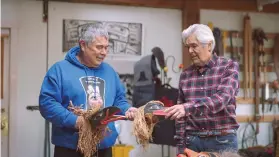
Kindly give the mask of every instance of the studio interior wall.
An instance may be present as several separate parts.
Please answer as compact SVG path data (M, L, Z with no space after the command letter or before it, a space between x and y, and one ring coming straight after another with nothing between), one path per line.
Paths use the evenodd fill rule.
M181 11L168 9L155 9L135 7L111 6L102 5L61 3L50 2L49 7L49 43L48 47L49 53L48 63L46 58L47 50L47 28L42 19L42 2L24 0L20 1L10 0L3 0L1 8L2 12L1 17L2 27L7 27L11 28L11 74L10 94L11 98L10 111L10 157L26 156L31 157L43 157L44 125L44 120L38 112L25 110L27 105L38 105L38 95L43 78L47 68L59 60L63 59L65 54L62 51L62 25L63 19L75 19L130 22L139 22L143 24L143 51L144 55L150 54L153 47L158 45L165 52L165 56L172 55L176 58L175 65L182 63L181 52L181 29L182 31ZM237 29L241 30L243 13L234 12L223 12L207 10L201 10L201 21L206 24L208 21L212 21L215 25L224 29ZM151 156L161 156L161 146L151 145L147 152L143 153L135 144L135 139L129 133L130 123L126 122L121 122L122 128L121 136L122 142L133 145L137 148L130 153L130 157ZM252 26L262 26L267 31L274 32L278 32L278 15L264 14L251 14L252 18ZM111 63L119 73L132 73L132 67L136 59L114 58L108 57L107 62ZM262 143L263 145L269 143L269 132L264 129L270 124L261 124L261 133L258 137L258 141ZM238 105L237 114L253 113L253 107L250 103L246 105ZM175 74L170 70L168 74L172 78L171 85L177 87L179 74ZM270 73L270 80L274 79L275 75ZM170 154L176 154L172 149ZM170 67L172 63L169 61L168 66ZM124 66L124 63L129 64Z
M39 112L26 110L26 106L31 105L38 105L38 96L41 84L47 68L54 64L57 61L63 59L65 54L62 51L63 19L74 19L127 22L137 22L143 24L143 55L151 54L152 47L159 46L164 52L166 57L170 55L175 56L175 65L177 66L182 62L181 53L182 49L181 40L181 11L169 9L155 9L135 7L110 6L100 5L69 3L62 3L50 2L49 7L49 41L48 48L49 52L48 64L46 59L47 47L47 25L43 22L42 15L42 2L25 0L21 1L13 1L4 0L2 3L2 26L10 27L12 36L11 39L11 57L12 61L11 72L13 79L11 94L12 104L11 103L10 130L10 157L26 156L31 157L43 157L44 127L44 121ZM122 142L135 145L136 148L131 152L130 156L136 157L145 156L161 156L161 147L152 145L144 154L135 144L135 139L131 136L130 123L123 122L122 127L121 137ZM118 72L123 73L133 73L133 65L137 58L115 58L108 57L106 61L113 65ZM174 73L170 70L168 76L173 78L170 84L176 88L179 75ZM172 62L167 63L170 66Z
M244 12L225 11L207 10L201 10L200 15L200 19L202 24L208 24L208 22L212 22L215 27L219 27L221 30L230 31L230 30L243 31L243 17L248 13ZM249 15L251 19L251 23L252 29L257 28L261 28L267 33L279 33L279 14L255 13L250 12ZM260 123L260 132L257 136L257 140L259 145L265 146L271 143L273 138L272 127L271 123ZM254 104L238 104L236 112L237 112L237 115L254 115ZM243 131L247 124L245 123L241 123L241 127L238 131L238 140L239 146L241 146ZM267 77L269 82L271 82L277 79L275 72L269 72ZM265 115L270 115L279 114L279 110L277 105L271 112L265 113ZM269 40L264 42L265 48L273 48L273 40ZM241 89L237 97L243 97L243 89ZM272 57L270 54L265 57L270 61L272 61ZM240 75L240 81L244 80L243 79L243 73L241 70ZM242 46L242 39L239 39L239 46ZM225 53L225 57L230 57L230 53ZM230 42L228 38L227 43L229 47ZM240 65L243 63L241 58Z

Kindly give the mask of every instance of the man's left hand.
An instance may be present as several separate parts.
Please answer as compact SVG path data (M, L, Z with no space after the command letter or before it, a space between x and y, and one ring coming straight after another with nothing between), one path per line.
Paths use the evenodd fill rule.
M166 109L165 112L167 113L166 118L170 118L172 120L177 119L181 119L179 118L185 117L185 110L184 105L178 104L173 106L172 106Z
M134 120L135 114L136 113L138 109L134 107L131 107L126 111L125 116L126 116L128 120Z

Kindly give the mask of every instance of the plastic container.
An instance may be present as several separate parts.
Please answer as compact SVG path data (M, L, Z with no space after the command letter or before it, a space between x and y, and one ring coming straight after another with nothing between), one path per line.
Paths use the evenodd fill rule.
M135 147L128 145L118 144L112 147L112 156L115 157L129 157L129 152Z

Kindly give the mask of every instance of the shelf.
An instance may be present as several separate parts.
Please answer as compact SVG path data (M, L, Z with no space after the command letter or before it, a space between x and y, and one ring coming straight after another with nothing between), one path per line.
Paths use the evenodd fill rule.
M256 122L254 121L255 117L252 115L247 116L243 115L237 115L237 121L240 123L244 123L248 122L252 120L252 122ZM260 122L272 122L274 119L279 120L279 115L265 115L261 118Z

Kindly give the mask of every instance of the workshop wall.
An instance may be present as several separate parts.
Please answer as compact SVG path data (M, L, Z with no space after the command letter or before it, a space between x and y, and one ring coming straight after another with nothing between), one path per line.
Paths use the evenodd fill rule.
M144 28L143 43L144 44L143 51L144 55L151 54L151 49L155 46L160 46L165 53L165 56L172 55L176 58L175 63L177 67L182 62L181 53L182 49L181 40L181 11L169 9L156 9L133 7L112 6L72 3L60 3L50 2L49 7L49 46L47 47L47 25L43 21L42 17L43 13L42 6L42 2L24 0L20 1L10 0L4 0L2 3L2 27L11 27L11 77L12 77L10 94L11 98L10 129L10 157L26 156L31 157L43 157L44 147L43 149L44 135L44 121L39 112L26 110L26 106L32 105L38 105L38 96L42 80L45 74L48 62L48 68L57 61L63 59L65 54L62 53L62 19L66 18L71 19L95 20L133 22L141 22ZM124 58L114 58L108 57L107 61L113 65L119 73L132 73L134 63L136 59L125 60ZM134 149L131 153L131 157L150 156L161 156L161 147L152 145L144 154L141 149ZM130 124L124 123L121 130L122 142L135 145L135 140L131 135ZM170 69L169 76L173 78L170 84L176 87L179 75L175 74ZM169 67L173 62L168 62ZM49 56L47 56L47 48L49 52Z
M95 20L133 22L141 22L144 27L144 55L151 54L150 50L155 46L161 47L166 56L173 55L176 59L175 65L179 65L182 61L181 54L182 49L181 40L181 27L182 23L181 18L181 11L168 9L157 9L134 7L111 6L83 4L57 3L51 2L49 6L49 46L47 47L47 28L46 24L42 22L42 2L36 1L21 0L20 2L15 0L4 0L1 7L2 11L1 17L2 27L7 27L11 28L11 69L10 95L11 99L10 104L10 157L26 156L31 157L43 157L44 121L39 112L26 111L26 106L31 105L38 105L38 95L42 80L46 72L46 68L64 57L62 50L62 19L67 18L90 20ZM230 29L241 30L242 26L242 13L234 12L225 12L206 10L201 10L201 22L206 24L211 20L215 26L225 29ZM267 14L251 14L253 27L262 26L265 31L272 32L279 32L279 15ZM108 57L107 61L113 65L119 73L132 73L134 63L136 59L132 59L126 60L122 58L114 58ZM131 157L150 156L158 157L161 156L161 146L151 145L147 152L143 153L140 148L136 149L131 152ZM136 146L134 138L129 133L131 124L127 122L121 122L121 141ZM265 128L271 125L268 123L261 125L261 132L258 138L259 144L265 145L270 142L269 132L271 131ZM238 105L237 114L241 115L248 114L253 114L253 104ZM171 85L177 87L179 74L175 74L170 69L168 75L172 78ZM270 82L276 78L274 73L270 73ZM50 52L47 61L47 48ZM173 64L169 61L168 65L169 67ZM171 148L171 154L175 153ZM124 66L125 63L129 64Z
M246 13L242 12L225 11L207 10L201 10L200 15L200 19L202 24L208 24L208 22L213 22L214 27L218 27L222 30L227 31L243 31L243 18ZM249 13L251 19L251 23L252 29L261 27L266 33L279 33L279 14L252 13ZM257 137L258 144L265 146L272 142L272 132L271 123L260 123L260 132ZM237 110L237 115L254 115L254 104L245 104L247 103L242 104L238 103ZM241 123L241 126L238 132L239 146L240 148L241 146L243 131L246 125L245 123ZM271 82L277 79L275 72L268 72L268 81ZM274 109L270 112L266 112L265 115L270 115L279 114L279 110L277 104ZM263 46L268 49L273 47L273 40L269 39ZM271 53L265 56L269 62L273 62ZM243 99L243 90L241 87L238 97ZM240 74L240 81L243 81L243 69ZM238 43L241 48L243 45L241 38ZM229 51L226 51L225 54L226 57L230 57ZM240 66L242 66L243 60L243 56L241 56ZM230 41L227 37L227 46L230 46ZM273 91L274 90L270 90L270 96ZM273 66L272 64L269 65ZM261 109L260 111L261 114ZM253 92L254 93L254 89ZM261 104L260 107L261 108Z

